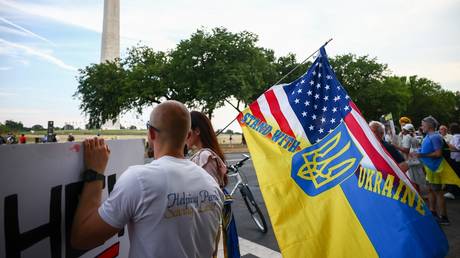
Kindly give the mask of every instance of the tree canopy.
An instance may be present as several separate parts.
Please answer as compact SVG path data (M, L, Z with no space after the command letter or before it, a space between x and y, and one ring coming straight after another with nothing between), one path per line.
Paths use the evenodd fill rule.
M140 45L128 49L125 57L116 61L90 65L80 70L77 79L79 84L75 96L81 100L80 108L89 118L89 127L98 127L106 121L116 119L119 115L131 110L140 111L147 105L169 99L181 101L191 108L198 109L206 113L211 117L215 109L221 107L227 101L236 100L235 107L239 108L252 102L267 89L299 64L294 53L276 58L274 51L257 45L258 39L257 35L246 31L233 33L224 28L215 28L209 31L200 28L188 38L180 41L175 48L167 52L157 51L149 47ZM330 62L338 78L367 120L378 120L382 114L391 113L396 117L404 115L412 118L416 126L423 117L431 114L444 123L455 121L459 118L460 94L445 90L437 83L426 78L397 76L390 72L387 65L378 62L376 58L348 54L330 57ZM293 81L305 72L311 63L307 62L282 81Z

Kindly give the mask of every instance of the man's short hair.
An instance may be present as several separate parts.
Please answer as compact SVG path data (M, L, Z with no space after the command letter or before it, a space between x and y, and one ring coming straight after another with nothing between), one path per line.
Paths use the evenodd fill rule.
M191 121L190 114L188 110L183 103L177 101L171 100L163 102L155 107L151 114L150 121L151 125L155 127L160 130L159 136L162 140L162 141L166 140L170 145L174 146L178 145L181 149L185 143L186 138L191 126Z
M378 132L383 135L385 131L385 127L381 122L375 121L371 121L370 123L369 121L369 126L372 130L374 127L377 131Z
M430 114L430 116L423 118L422 121L430 125L431 127L432 128L436 130L436 128L437 128L439 124L437 120L433 117Z

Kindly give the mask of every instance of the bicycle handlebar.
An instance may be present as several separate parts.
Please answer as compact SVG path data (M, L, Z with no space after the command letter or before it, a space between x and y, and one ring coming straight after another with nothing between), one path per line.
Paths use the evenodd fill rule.
M227 172L228 173L229 171L236 172L237 169L243 166L244 162L245 162L250 159L250 156L242 154L246 157L244 158L236 163L236 164L229 166Z

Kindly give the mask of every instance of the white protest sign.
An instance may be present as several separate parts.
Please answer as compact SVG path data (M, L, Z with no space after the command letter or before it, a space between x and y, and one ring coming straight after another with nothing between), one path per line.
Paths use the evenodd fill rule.
M127 228L108 240L105 244L91 250L85 251L73 250L70 245L70 231L74 213L78 202L78 197L82 187L81 176L84 169L81 143L56 143L52 144L0 145L0 258L7 257L48 257L52 258L65 257L128 257L129 245ZM144 163L144 156L143 139L121 140L107 141L111 152L107 169L105 173L106 177L103 199L107 198L108 194L113 188L117 178L130 166Z

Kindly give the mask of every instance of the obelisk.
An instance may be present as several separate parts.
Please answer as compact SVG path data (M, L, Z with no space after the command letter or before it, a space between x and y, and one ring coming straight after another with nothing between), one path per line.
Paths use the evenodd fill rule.
M103 28L102 34L101 47L101 57L100 62L103 63L107 61L113 61L120 56L120 0L104 0ZM120 129L121 127L118 116L115 122L110 120L105 123L102 127L102 129Z
M101 63L108 61L112 61L120 56L120 0L104 0L104 5L103 26L101 46Z

